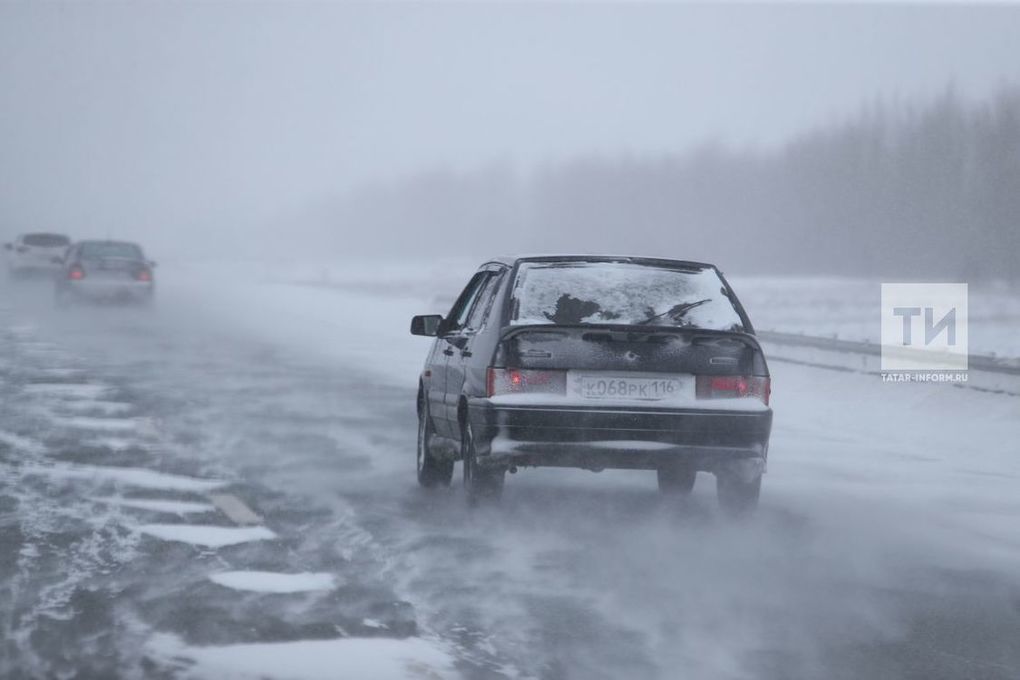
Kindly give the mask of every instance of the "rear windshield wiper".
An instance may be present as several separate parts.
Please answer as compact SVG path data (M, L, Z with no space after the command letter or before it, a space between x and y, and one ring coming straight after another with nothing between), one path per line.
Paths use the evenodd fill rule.
M711 301L711 299L702 299L702 300L677 304L668 310L664 312L650 316L634 325L644 325L661 318L667 316L674 321L678 321L692 309Z

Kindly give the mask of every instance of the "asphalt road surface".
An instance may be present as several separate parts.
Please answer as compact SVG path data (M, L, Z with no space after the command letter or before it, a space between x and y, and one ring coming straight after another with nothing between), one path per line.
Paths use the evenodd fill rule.
M0 677L144 677L775 678L1020 679L1020 401L938 386L885 386L874 377L774 364L776 426L760 512L751 521L729 522L716 512L713 479L701 474L693 497L679 504L658 498L653 474L527 470L510 477L500 507L469 509L459 487L427 493L414 484L414 374L403 385L378 370L390 357L344 350L353 337L337 332L328 355L192 311L191 296L170 290L154 309L51 309L45 284L4 287L0 304ZM254 289L248 316L265 315ZM302 331L298 317L279 317L280 323Z

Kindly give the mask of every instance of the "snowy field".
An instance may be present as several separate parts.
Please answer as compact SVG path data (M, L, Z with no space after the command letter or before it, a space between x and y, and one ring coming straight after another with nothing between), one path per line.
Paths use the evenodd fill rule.
M757 329L878 343L880 339L880 297L882 280L811 277L747 277L731 273L728 277ZM349 292L358 300L368 299L379 302L388 298L416 299L426 306L415 313L444 313L482 260L461 258L428 263L402 260L317 264L282 262L276 263L254 262L226 267L219 264L193 265L184 269L199 272L202 277L215 276L231 279L239 276L268 284L297 284ZM1002 283L996 284L971 284L969 288L970 352L1020 359L1020 290ZM905 282L890 278L887 283Z
M775 424L761 510L751 523L731 524L717 516L711 479L703 474L690 501L681 508L659 502L653 474L529 469L510 477L501 510L469 515L459 489L425 494L413 483L414 389L429 340L407 334L411 314L441 311L474 269L473 261L437 264L379 263L354 266L167 265L159 270L159 302L154 310L77 310L57 315L40 286L5 287L0 298L0 368L4 411L0 425L0 467L8 560L0 565L11 605L0 604L5 636L0 675L58 676L76 668L100 677L154 675L185 678L676 678L743 678L1020 678L1020 540L1019 399L935 385L884 384L875 376L773 362ZM877 283L735 279L734 285L759 328L877 338ZM1007 355L1017 327L1015 303L972 318L972 342ZM994 309L1000 292L972 291L972 309Z

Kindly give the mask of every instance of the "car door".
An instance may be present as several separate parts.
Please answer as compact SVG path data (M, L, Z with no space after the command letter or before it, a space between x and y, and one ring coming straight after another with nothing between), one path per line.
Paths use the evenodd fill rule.
M448 437L459 437L456 424L456 400L454 399L452 416L449 409L448 388L448 373L451 358L456 356L463 347L464 340L462 331L475 301L490 274L488 271L482 270L475 273L457 299L443 323L435 348L431 356L432 364L430 364L432 388L429 392L429 404L437 434Z
M461 327L447 340L452 344L453 354L449 356L447 364L445 393L447 401L446 408L452 423L456 428L457 408L460 397L463 393L468 370L474 359L475 341L484 324L485 319L491 307L501 280L501 270L488 270L486 275Z
M432 417L436 433L442 435L447 433L445 426L443 411L444 407L445 373L445 366L448 356L442 354L446 344L442 337L437 337L433 342L426 360L422 376L423 394L428 403L429 412Z

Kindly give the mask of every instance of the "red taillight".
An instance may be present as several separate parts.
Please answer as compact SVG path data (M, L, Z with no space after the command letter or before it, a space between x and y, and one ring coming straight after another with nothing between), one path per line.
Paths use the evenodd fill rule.
M759 399L768 406L771 392L770 378L757 376L697 376L696 385L696 394L699 399L735 398L744 397L754 397Z
M71 280L81 280L85 278L85 273L83 269L79 266L75 265L69 271L67 277Z
M498 368L489 367L487 374L487 395L491 397L503 394L524 393L537 393L566 394L566 372L553 370L518 369Z
M138 281L147 282L152 282L152 275L150 270L146 269L141 269L136 272L135 277Z

